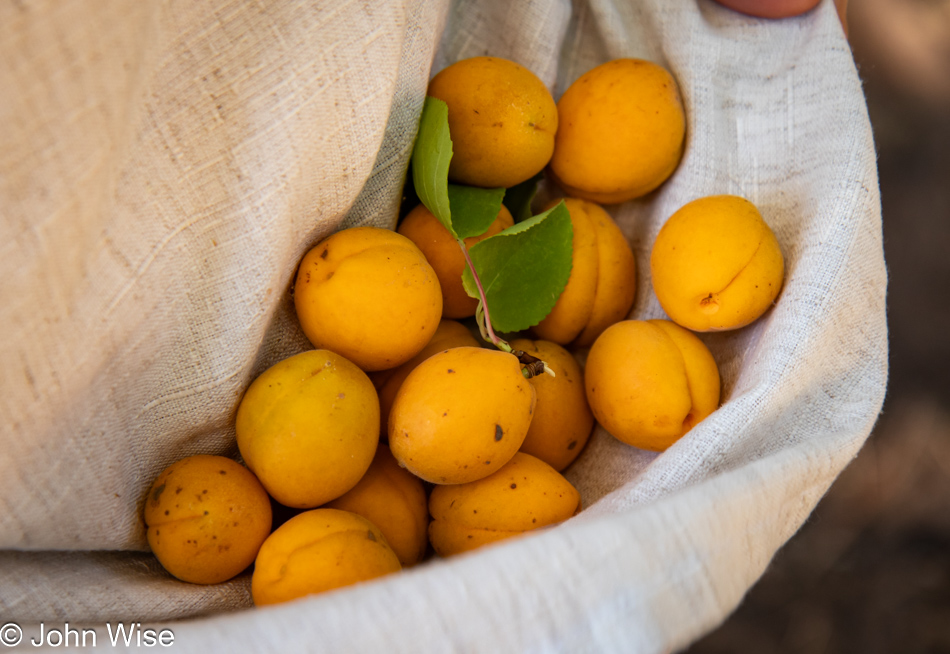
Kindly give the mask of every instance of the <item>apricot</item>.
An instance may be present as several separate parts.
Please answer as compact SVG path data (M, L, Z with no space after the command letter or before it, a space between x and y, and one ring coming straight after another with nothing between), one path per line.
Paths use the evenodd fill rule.
M419 352L434 334L442 312L442 299L437 276L419 249L406 237L388 230L371 227L356 227L337 232L319 243L305 255L297 274L294 289L294 301L301 328L314 346L339 353L367 371L386 369L399 365Z
M423 558L428 544L427 529L429 519L426 494L422 481L398 465L387 446L380 445L369 469L356 486L342 496L329 503L324 507L348 511L364 517L378 527L404 567L413 565Z
M326 350L313 350L296 355L277 363L263 373L249 386L238 408L236 420L237 443L243 459L274 499L287 506L297 508L313 508L338 497L356 485L371 464L378 443L379 431L379 404L374 387L364 372L339 354Z
M642 449L662 452L718 407L720 394L720 379L717 366L709 350L694 334L671 322L662 320L639 321L631 320L617 323L602 333L590 350L585 369L585 383L588 401L597 421L615 437L624 442Z
M521 372L520 362L513 355L500 351L469 347L458 347L435 354L417 366L404 381L395 398L389 418L389 445L398 462L419 478L438 484L460 484L483 478L498 470L512 458L524 441L535 406L536 392Z
M430 211L421 204L407 214L397 231L411 240L423 253L438 277L443 299L443 318L463 318L475 315L477 300L468 296L463 287L461 277L466 265L465 258L457 241ZM464 239L466 247L470 248L475 244L512 226L514 222L510 212L502 205L499 214L483 235Z
M777 239L754 205L743 198L729 195L704 197L688 203L670 217L659 232L651 254L652 284L658 300L669 317L679 325L695 331L718 331L738 328L753 322L767 310L777 298L783 282L784 262Z
M567 285L549 315L531 330L542 339L573 347L587 347L610 325L626 317L634 301L636 286L636 267L633 253L622 232L607 212L597 204L583 200L566 198L564 202L569 211L573 230L573 265Z
M380 529L367 519L350 512L333 509L317 509L302 513L292 518L272 533L260 548L251 582L251 590L254 603L259 606L279 603L369 580L401 570L400 563Z
M582 371L578 363L568 351L551 341L518 339L509 343L514 350L521 350L544 361L556 373L554 377L544 374L533 377L530 381L537 394L537 405L526 437L521 447L522 452L535 456L559 471L563 470L575 460L587 442L593 429L594 419L586 398Z
M430 496L429 509L433 519L429 527L430 540L436 552L444 557L475 549L484 545L562 522L580 511L580 497L578 491L560 474L549 465L535 457L519 452L502 468L488 477L466 484L436 487Z
M513 186L530 178L542 170L551 158L558 121L557 107L547 87L529 70L513 62L496 57L476 57L460 61L442 70L430 82L427 94L447 103L449 127L453 145L453 156L450 164L449 179L458 183L489 188Z
M272 521L270 500L261 484L250 471L234 461L221 456L195 455L172 464L159 475L150 488L145 506L144 515L149 546L163 567L178 579L197 584L215 584L231 579L252 564L260 547L270 532Z
M671 175L677 166L683 150L686 124L682 101L675 80L664 68L651 62L637 59L617 59L594 68L577 79L564 93L558 103L559 125L550 170L556 181L569 195L606 204L618 203L642 196L655 189Z
M380 404L381 433L387 433L388 420L393 402L400 387L414 368L431 356L441 351L462 346L479 347L479 343L463 324L450 320L442 320L438 328L429 343L413 358L385 375L378 375L379 382L377 386Z

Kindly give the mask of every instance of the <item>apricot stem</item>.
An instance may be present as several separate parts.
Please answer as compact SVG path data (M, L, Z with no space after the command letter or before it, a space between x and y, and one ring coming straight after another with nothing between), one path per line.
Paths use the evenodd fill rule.
M514 350L511 353L518 358L523 367L521 372L525 378L529 379L542 374L547 374L556 378L556 373L548 366L546 362L521 350Z
M487 300L483 287L463 240L457 239L466 261L467 266L471 272L479 294L479 302L476 309L476 321L483 339L491 342L502 351L509 353L513 353L509 344L495 334L491 323ZM543 361L521 351L515 354L523 365L522 374L528 379L540 374L547 374L556 378L555 372Z
M476 271L466 246L462 239L456 239L464 255L467 265L471 272L479 294L479 303L476 313L476 321L483 337L505 352L511 352L511 349L507 342L502 339L495 334L491 323L489 310L485 293L479 277Z

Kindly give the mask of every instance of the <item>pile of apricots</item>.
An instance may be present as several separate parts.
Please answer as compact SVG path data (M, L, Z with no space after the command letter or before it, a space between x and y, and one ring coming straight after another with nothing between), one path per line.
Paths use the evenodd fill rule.
M687 121L675 80L663 67L638 59L613 60L582 75L557 102L529 70L501 58L480 57L455 63L432 78L428 94L446 102L454 152L449 171L450 181L480 187L512 187L544 171L563 190L573 229L573 262L570 278L549 315L509 345L544 362L553 374L527 375L518 356L478 341L471 319L477 308L460 283L465 261L458 243L423 204L408 212L396 232L364 226L337 232L314 246L301 261L292 292L301 329L315 348L274 364L249 385L236 412L236 438L244 465L220 456L198 455L174 463L155 480L144 503L148 542L161 564L178 579L203 584L224 582L254 564L251 587L256 605L277 603L379 577L423 561L431 549L439 556L450 556L562 522L581 510L580 495L562 473L582 452L597 422L616 438L635 447L663 452L720 405L720 376L713 356L695 333L741 328L760 317L775 301L783 282L784 262L776 238L755 207L743 198L725 195L698 198L672 214L657 236L650 260L652 287L670 320L626 320L634 301L636 264L626 238L602 205L623 202L654 191L674 172L683 153ZM466 241L468 246L514 225L504 205L486 234ZM272 500L297 513L273 531ZM584 370L574 356L587 352Z

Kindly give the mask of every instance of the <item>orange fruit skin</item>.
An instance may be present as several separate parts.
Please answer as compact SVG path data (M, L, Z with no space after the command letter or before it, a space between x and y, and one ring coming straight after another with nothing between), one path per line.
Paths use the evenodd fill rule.
M500 351L469 347L457 347L436 354L424 361L409 374L396 396L389 418L389 445L398 462L419 478L438 484L460 484L483 478L498 470L513 457L525 439L536 403L536 392L521 372L521 366L516 357Z
M443 299L443 317L453 319L465 318L475 315L477 300L468 296L463 287L461 277L466 266L466 262L459 244L449 232L425 206L421 204L407 214L397 231L411 240L423 253L438 277ZM498 233L514 224L513 218L507 208L502 205L499 214L483 235L464 239L465 247L470 248L477 243Z
M674 172L682 155L686 129L685 112L675 80L663 67L648 61L636 59L617 59L592 69L577 79L564 93L558 103L559 124L550 170L556 181L569 195L604 204L618 203L642 196L657 188Z
M579 365L572 355L562 347L554 343L541 340L516 339L509 343L514 350L522 350L546 362L557 376L543 374L533 377L530 382L537 392L537 404L527 436L521 447L522 452L535 456L559 471L563 470L575 460L583 449L592 433L594 419L586 398L583 374Z
M428 344L414 357L400 366L394 369L375 374L380 405L381 434L388 439L388 421L393 403L398 392L405 380L415 367L433 355L444 350L462 346L479 347L479 343L464 325L452 320L442 320L436 332Z
M442 313L442 298L437 276L419 249L407 238L393 231L371 227L358 227L340 231L323 240L306 254L299 267L294 288L295 308L302 330L317 349L329 349L342 355L367 372L395 367L409 359L421 350L434 334Z
M428 94L447 103L450 133L453 143L453 156L450 164L449 179L458 183L489 188L511 187L530 178L542 170L551 158L558 125L558 109L548 89L531 71L511 61L496 57L476 57L460 61L442 70L429 83Z
M144 516L149 546L165 569L181 580L198 584L213 584L227 581L247 568L254 560L261 545L270 532L272 521L272 509L266 492L255 476L243 466L232 460L221 456L195 455L172 464L159 475L150 489L145 505Z
M257 606L275 604L377 578L401 569L399 561L382 532L369 520L350 512L324 508L304 512L292 518L272 533L263 544L257 557L251 585L252 598Z
M574 348L589 347L599 334L610 325L626 317L634 303L636 287L636 266L633 253L622 232L607 212L595 203L574 198L565 198L564 202L569 211L573 229L572 271L566 286L550 314L531 330L539 338Z
M275 364L252 382L241 401L236 418L237 444L244 460L273 498L286 506L297 508L313 508L338 497L356 485L373 460L379 438L379 405L376 391L366 374L354 364L338 354L327 350L313 350L298 354Z
M429 527L430 540L439 556L449 556L472 550L484 545L520 535L532 530L554 525L575 515L580 509L580 495L571 483L544 461L520 451L503 467L488 477L465 484L435 487L429 501L429 509L433 519Z
M775 301L783 284L784 260L776 237L753 204L739 196L719 195L694 200L674 213L659 232L651 254L652 284L658 300L666 313L677 324L695 331L720 331L744 327L760 317Z
M348 511L364 517L378 527L404 567L412 566L422 560L428 544L427 529L429 518L426 493L422 482L398 464L386 445L380 445L372 463L366 473L354 488L323 507Z
M585 384L588 400L596 420L617 439L639 448L656 451L664 451L718 407L720 395L720 379L718 369L711 353L696 335L669 321L658 320L642 321L629 320L614 324L599 337L590 350L585 369Z

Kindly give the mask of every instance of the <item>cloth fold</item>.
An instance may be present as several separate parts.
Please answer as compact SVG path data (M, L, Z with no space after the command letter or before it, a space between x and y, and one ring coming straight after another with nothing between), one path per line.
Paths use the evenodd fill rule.
M111 0L68 3L38 1L0 5L0 208L0 443L0 618L24 626L65 621L95 625L106 647L105 622L134 619L174 630L176 651L571 651L662 652L683 647L727 616L865 441L881 408L887 378L886 285L875 155L861 84L831 2L797 18L769 21L745 17L707 0L568 0L263 4L240 1L128 3ZM429 75L456 59L485 54L510 58L534 71L558 97L579 74L613 57L642 57L667 66L679 83L688 118L686 153L672 179L647 197L608 208L635 250L638 271L634 319L665 317L650 287L649 248L665 219L689 200L718 193L740 194L756 204L779 239L786 261L786 284L776 304L762 319L739 331L701 335L722 370L723 406L659 456L626 446L599 428L567 476L581 491L585 511L558 527L449 560L436 560L378 581L267 609L250 609L247 575L213 588L173 581L146 552L141 510L149 484L166 465L195 452L235 455L233 419L243 388L270 364L310 347L297 326L287 288L304 251L338 227L367 224L393 228Z

